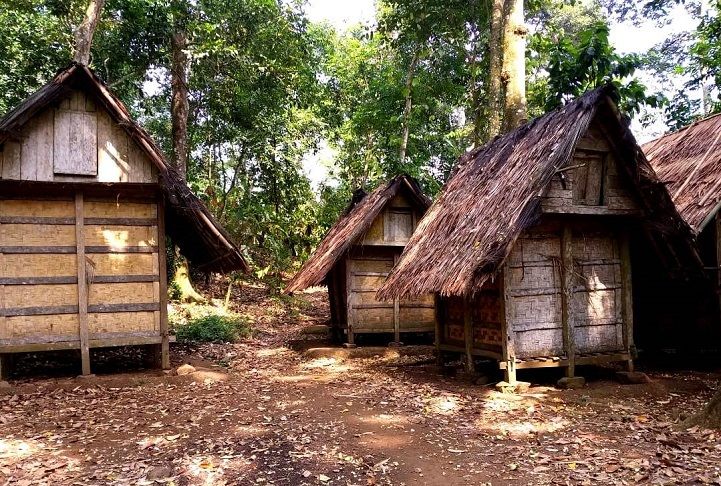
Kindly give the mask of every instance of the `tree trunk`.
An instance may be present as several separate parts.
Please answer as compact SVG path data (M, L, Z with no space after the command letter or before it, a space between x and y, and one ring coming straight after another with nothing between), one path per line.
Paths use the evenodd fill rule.
M413 100L413 82L415 78L417 66L420 54L419 49L415 51L407 72L405 88L405 105L402 118L402 133L400 151L400 165L404 164L407 156L407 152L410 129L410 118Z
M187 50L188 45L187 36L187 3L183 0L174 4L173 33L171 39L172 58L171 63L171 110L173 162L181 177L185 180L187 176L188 144L187 126L189 113L188 86L187 82L189 65ZM205 300L193 287L190 276L188 261L178 254L179 262L174 277L174 282L179 286L182 302L204 302Z
M527 121L526 83L525 64L525 51L527 30L524 23L524 0L505 0L504 16L503 49L503 70L502 77L505 83L504 114L503 132L513 130Z
M504 0L492 0L490 20L489 57L488 90L488 119L487 138L487 142L501 133L503 116L503 90L502 75L504 55L503 46L503 38Z
M182 178L186 178L188 153L187 128L189 110L187 76L188 67L187 44L187 34L180 22L176 21L171 41L172 52L171 83L172 98L171 105L173 153L173 161Z
M682 423L682 428L688 428L696 426L701 428L714 429L721 429L721 390L719 390L702 411L691 417Z
M102 14L105 0L90 0L83 19L74 32L75 50L73 60L78 63L87 66L89 63L93 37Z

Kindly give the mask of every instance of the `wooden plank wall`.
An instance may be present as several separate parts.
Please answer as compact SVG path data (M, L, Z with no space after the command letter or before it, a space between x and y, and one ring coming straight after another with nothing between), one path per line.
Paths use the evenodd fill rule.
M568 165L560 170L553 178L542 200L542 209L548 213L589 214L599 215L628 214L638 213L640 209L633 196L624 183L618 172L618 164L613 153L608 139L597 124L593 124L577 146L576 151Z
M22 350L24 346L68 342L79 347L82 320L86 319L87 339L91 346L114 345L119 340L146 338L145 343L160 343L163 319L161 304L161 279L165 271L159 253L158 227L161 220L156 201L130 202L83 198L80 192L75 199L35 200L0 199L0 353ZM86 291L78 292L78 281L87 280Z
M105 110L97 108L93 100L76 90L57 105L42 112L28 122L21 132L19 141L7 141L0 152L0 179L67 182L107 182L150 183L157 182L157 169L136 143L130 139L124 129L113 121Z
M401 195L397 195L389 202L381 213L373 222L371 226L362 239L361 245L366 246L399 246L404 247L410 239L421 216L420 213L408 199Z

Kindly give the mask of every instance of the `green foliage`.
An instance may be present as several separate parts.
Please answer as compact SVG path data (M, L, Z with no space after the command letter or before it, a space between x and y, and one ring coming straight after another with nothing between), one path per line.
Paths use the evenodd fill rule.
M168 291L168 297L170 301L177 302L182 298L182 290L179 284L174 280L169 280Z
M575 40L567 36L560 37L550 52L550 60L548 68L548 90L544 110L551 110L589 90L608 84L615 84L619 97L618 101L621 111L631 116L638 113L643 105L658 107L666 100L660 95L647 95L645 86L633 77L635 71L642 63L637 55L618 55L609 40L609 27L605 21L597 21L588 28L580 32Z
M194 318L175 326L174 331L179 342L234 342L240 339L249 337L251 334L251 330L246 320L234 315L224 315L212 314Z

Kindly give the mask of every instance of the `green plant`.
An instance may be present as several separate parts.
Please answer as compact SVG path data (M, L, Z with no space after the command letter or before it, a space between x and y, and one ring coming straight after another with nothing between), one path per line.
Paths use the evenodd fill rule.
M212 314L191 319L183 323L178 324L175 328L175 333L179 342L233 342L239 339L250 336L251 332L248 322L238 316L230 315L222 315Z
M170 281L168 289L168 297L170 301L176 302L180 300L182 296L182 292L180 287L176 281Z

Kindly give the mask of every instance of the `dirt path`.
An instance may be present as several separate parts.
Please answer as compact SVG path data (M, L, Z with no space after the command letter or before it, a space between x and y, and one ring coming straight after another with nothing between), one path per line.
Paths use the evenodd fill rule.
M14 382L15 388L0 396L0 484L277 484L288 485L459 484L680 484L697 483L721 484L721 440L718 432L698 430L676 434L672 426L679 418L700 408L718 382L719 375L693 373L675 374L653 373L653 384L623 386L597 376L585 390L561 391L538 385L523 395L504 395L485 387L442 375L426 364L428 356L403 357L379 356L362 359L310 358L281 344L298 333L292 326L277 332L277 326L257 340L234 345L205 346L195 349L173 348L174 365L191 361L200 371L188 376L168 376L150 371L106 375L87 380L71 378L31 379ZM302 323L319 318L310 311L292 319ZM538 374L533 381L550 381L554 376Z

